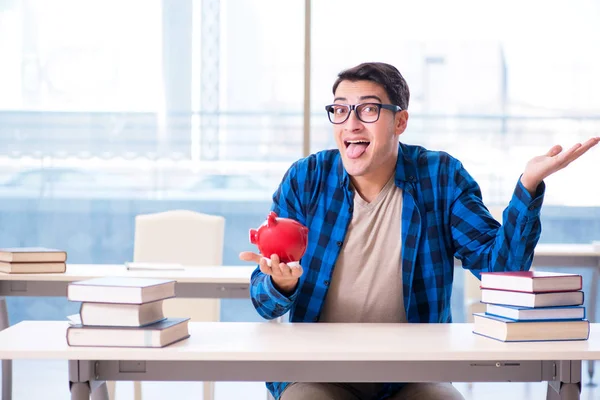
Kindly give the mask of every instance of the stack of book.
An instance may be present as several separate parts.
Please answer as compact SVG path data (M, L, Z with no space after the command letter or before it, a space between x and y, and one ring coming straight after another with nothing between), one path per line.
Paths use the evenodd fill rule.
M474 333L502 341L545 341L586 340L589 336L589 322L586 318L586 311L584 305L584 294L582 290L582 276L577 274L537 271L519 271L517 272L493 272L481 274L481 302L487 305L485 313L474 313Z
M163 300L175 297L175 281L158 279L121 277L104 277L69 283L67 293L68 300L81 303L78 323L72 324L67 328L67 343L71 346L147 347L163 347L189 337L188 326L189 318L165 318L163 311Z
M19 247L15 248L0 248L0 272L13 274L26 273L64 273L66 269L66 262L67 256L66 251L55 249L40 247Z

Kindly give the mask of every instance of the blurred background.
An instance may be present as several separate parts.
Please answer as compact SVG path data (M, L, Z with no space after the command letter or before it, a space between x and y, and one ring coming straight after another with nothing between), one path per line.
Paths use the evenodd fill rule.
M122 263L133 258L134 215L178 208L225 216L226 222L224 264L239 265L238 252L250 249L248 230L261 224L268 213L273 193L289 164L311 152L336 147L323 106L332 101L331 87L339 71L367 60L392 63L402 72L411 90L409 126L401 141L446 151L460 159L479 183L488 206L506 205L527 161L558 143L566 147L600 133L600 3L596 1L452 1L340 0L314 1L307 16L305 0L0 0L0 246L42 246L66 249L70 263ZM600 155L596 149L547 180L541 243L587 243L600 239ZM62 298L8 298L11 324L26 319L60 319L79 310ZM223 300L222 320L259 320L247 300ZM455 322L463 321L462 274L456 274L453 308Z

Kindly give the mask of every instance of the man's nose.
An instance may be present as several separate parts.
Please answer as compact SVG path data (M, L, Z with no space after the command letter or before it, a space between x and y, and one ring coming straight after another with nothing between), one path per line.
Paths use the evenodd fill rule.
M350 131L355 131L361 129L363 126L362 122L358 119L357 115L356 110L352 110L350 113L348 120L345 123L345 127L344 125L345 130Z

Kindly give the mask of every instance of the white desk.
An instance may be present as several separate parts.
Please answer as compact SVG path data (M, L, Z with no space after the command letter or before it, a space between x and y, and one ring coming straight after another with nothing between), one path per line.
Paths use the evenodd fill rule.
M0 274L0 296L53 296L66 297L67 287L70 282L106 276L119 276L172 279L177 281L176 288L176 296L182 298L249 298L249 286L251 273L257 267L253 266L241 266L189 267L184 270L156 271L128 271L124 265L98 264L68 264L65 273L42 274Z
M600 249L595 248L592 244L538 244L535 249L533 263L531 264L535 267L587 267L600 268L599 262L600 258ZM462 266L461 261L455 258L455 266Z
M46 274L0 274L0 296L66 296L66 289L69 282L105 276L124 276L173 279L177 281L176 290L177 297L200 298L249 298L248 290L251 274L256 266L226 266L187 268L182 271L177 270L165 271L128 271L123 264L68 264L66 273ZM536 267L594 267L596 271L600 266L600 251L594 249L593 245L549 244L540 244L536 248L533 264ZM457 260L458 266L461 262Z
M593 267L597 269L600 267L600 250L591 244L538 244L535 249L534 255L533 266L538 267L551 267L555 266L568 267Z
M166 278L177 280L176 291L177 297L218 298L247 298L249 294L249 282L254 266L227 267L211 267L191 268L184 271L128 271L124 265L85 265L68 264L66 273L59 274L0 274L0 296L66 296L68 282L109 275ZM589 294L589 315L594 316L596 311L597 293L597 284L600 277L600 252L591 244L539 244L536 249L533 265L538 268L559 266L564 267L594 267L594 272L591 290ZM12 388L12 369L10 361L6 360L2 362L2 379L3 385L2 400L10 400ZM0 330L8 326L7 308L1 309L5 302L0 301ZM588 373L592 378L594 371L594 365L591 361L588 365Z
M159 271L128 271L124 264L116 265L86 265L68 264L65 273L43 274L0 274L0 331L9 326L6 302L1 296L51 296L66 297L67 287L70 282L106 276L119 276L173 279L177 281L176 288L176 297L181 298L249 298L249 286L251 273L255 270L255 266L228 267L224 266L212 267L190 267L183 270ZM2 361L2 400L10 400L12 396L12 361L0 357Z
M525 343L504 343L472 334L470 324L336 324L205 323L191 323L189 339L162 349L68 347L65 337L67 322L25 321L0 332L0 357L4 359L46 359L69 360L69 375L72 400L89 399L91 388L104 395L103 381L286 381L333 382L427 382L443 381L466 382L550 382L549 390L557 399L570 400L579 398L581 375L581 360L600 359L600 324L593 324L589 341Z

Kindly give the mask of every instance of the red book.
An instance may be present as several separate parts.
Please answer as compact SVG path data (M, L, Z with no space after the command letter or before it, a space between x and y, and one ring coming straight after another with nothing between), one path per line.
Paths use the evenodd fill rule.
M481 272L481 288L534 293L572 291L578 291L582 289L582 276L578 274L565 273L541 271L534 271L495 272Z

